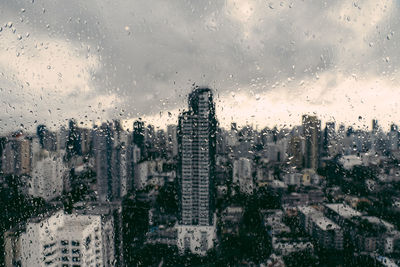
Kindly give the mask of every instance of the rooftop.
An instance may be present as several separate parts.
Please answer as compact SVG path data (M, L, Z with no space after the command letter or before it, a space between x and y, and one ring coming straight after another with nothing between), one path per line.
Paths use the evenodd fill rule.
M319 217L314 217L313 220L318 227L325 231L328 230L339 230L341 229L339 226L329 219L323 216Z
M349 206L344 204L338 203L335 203L331 204L326 204L325 207L326 207L340 215L342 217L346 218L346 219L358 216L358 217L363 215Z

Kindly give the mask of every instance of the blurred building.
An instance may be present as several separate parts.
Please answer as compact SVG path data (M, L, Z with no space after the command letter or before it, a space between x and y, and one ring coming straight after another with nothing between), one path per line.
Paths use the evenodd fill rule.
M252 163L250 159L245 158L241 158L239 159L234 161L233 164L233 184L239 185L239 187L241 192L247 194L252 194L254 189L253 177L252 172Z
M316 116L303 115L302 120L303 131L303 135L305 140L304 163L304 168L310 168L316 170L319 164L320 142L321 123Z
M40 197L48 201L60 196L63 191L64 178L66 171L66 169L60 156L56 154L50 154L47 150L42 150L35 155L36 161L32 170L30 181L28 188L28 194L34 197Z
M9 174L20 175L29 174L31 170L31 147L30 140L25 137L22 133L18 133L10 137L9 137L5 144L3 151L2 160L2 170L4 174Z

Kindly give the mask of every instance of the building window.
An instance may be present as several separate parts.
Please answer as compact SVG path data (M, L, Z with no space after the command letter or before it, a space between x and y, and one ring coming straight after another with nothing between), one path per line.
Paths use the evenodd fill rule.
M88 236L85 241L85 247L87 251L89 248L89 246L91 242L91 238L92 237Z

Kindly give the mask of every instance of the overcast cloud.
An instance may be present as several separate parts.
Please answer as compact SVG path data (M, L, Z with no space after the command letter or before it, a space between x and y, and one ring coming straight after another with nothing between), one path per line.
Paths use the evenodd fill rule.
M133 119L140 117L161 127L166 123L175 123L178 114L186 105L187 95L193 84L209 86L215 90L218 118L224 127L234 120L241 124L249 123L259 127L299 124L301 114L316 112L321 119L369 126L372 118L378 118L383 127L392 122L400 123L399 101L400 93L398 67L400 63L399 42L399 2L374 0L354 1L260 1L256 0L242 1L229 0L221 1L85 0L56 1L52 0L1 0L0 6L0 97L2 109L0 113L0 132L7 132L22 127L30 130L40 122L55 127L73 117L88 124L114 118L126 120L129 128Z

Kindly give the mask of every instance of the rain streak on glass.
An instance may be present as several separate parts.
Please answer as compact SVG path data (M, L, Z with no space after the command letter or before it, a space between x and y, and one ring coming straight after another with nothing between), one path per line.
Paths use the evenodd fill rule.
M371 0L357 1L289 1L277 0L173 1L135 0L94 1L13 0L0 2L0 242L0 266L330 266L400 266L400 174L399 49L400 5L398 1Z

